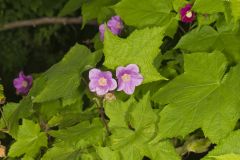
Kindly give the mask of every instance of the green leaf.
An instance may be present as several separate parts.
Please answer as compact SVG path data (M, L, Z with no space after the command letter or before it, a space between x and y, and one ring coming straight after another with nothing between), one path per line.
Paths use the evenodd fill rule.
M106 107L104 107L106 115L109 115L111 118L110 123L109 121L108 126L112 128L113 127L128 127L127 121L128 119L129 113L129 106L130 106L135 102L134 98L132 98L127 101L128 102L123 102L119 100L114 101L110 102L107 102L107 100L104 106Z
M90 20L92 20L98 17L100 17L100 19L104 19L102 17L106 15L108 15L109 12L110 11L105 9L107 8L115 3L116 0L92 0L88 2L83 4L82 8L83 22L83 26ZM111 11L110 14L112 13ZM100 23L102 23L101 21Z
M174 38L174 36L177 30L178 26L178 21L176 17L174 18L172 18L166 26L166 28L165 35L171 37L173 40Z
M218 32L211 27L209 26L205 26L200 29L201 30L195 29L191 31L191 32L183 36L178 43L176 47L177 48L178 48L192 52L211 52L215 50L216 49L221 51L231 60L229 61L239 62L240 60L240 46L238 45L240 42L240 38L239 34L237 34L231 31L226 31Z
M94 155L90 154L83 154L87 152L87 148L86 147L90 148L91 145L100 144L102 143L103 133L104 128L103 127L102 122L98 119L94 119L91 123L87 121L82 122L72 127L69 127L65 129L61 129L56 131L50 131L49 134L54 137L56 138L56 144L43 156L43 160L53 160L57 159L64 160L77 160L81 157L84 159L83 157L94 157Z
M79 9L80 9L80 8L85 1L86 3L86 0L68 0L66 4L64 6L62 10L60 11L59 16L64 16L70 14Z
M110 19L111 19L112 16L116 14L115 13L111 6L105 6L101 8L100 12L97 17L97 20L99 24L105 22L106 22ZM101 44L102 43L100 39L99 38L99 35L98 38L100 40Z
M200 13L207 14L211 14L220 12L224 12L225 10L224 5L224 1L222 0L196 0L194 4L192 9L197 12Z
M150 158L152 159L150 160L180 160L180 156L176 153L175 149L172 144L168 141L163 141L161 142L156 144L148 145L149 146L145 148L146 155Z
M9 119L16 109L17 109L18 105L17 103L7 103L7 104L3 106L3 115L1 114L2 115L0 121L0 127L1 129L6 127L7 128L8 128L9 120Z
M211 141L207 138L200 138L198 134L200 132L193 134L192 134L184 138L185 141L183 145L177 147L176 150L178 153L178 154L182 156L187 154L188 153L192 152L195 153L203 153L208 151L210 146L212 145Z
M240 73L240 67L239 65L230 69L229 73L225 75L227 64L225 57L219 52L215 52L210 54L206 53L196 53L184 56L185 63L184 68L185 72L171 81L157 92L154 94L153 99L158 103L167 105L162 111L160 115L159 132L158 138L185 136L198 128L202 128L205 135L207 137L214 143L218 143L220 139L228 135L233 129L239 117L239 109L238 105L240 101L237 96L240 85L237 81L237 78Z
M153 110L152 110L149 98L149 94L148 94L144 96L144 98L137 103L136 102L132 103L133 100L131 99L127 102L121 104L123 105L115 107L124 107L120 113L119 111L119 113L123 118L126 113L125 105L129 108L127 109L132 111L130 113L129 118L126 117L125 121L125 125L123 125L123 119L120 119L120 123L116 121L115 113L112 110L110 113L110 109L115 111L115 108L109 108L112 106L107 106L106 105L107 109L106 115L110 118L111 128L113 129L111 138L113 143L113 147L116 148L120 148L126 145L134 145L134 143L142 142L146 142L150 140L154 134L155 132L155 127L156 127L154 123L157 121L157 117ZM131 127L129 129L129 124Z
M234 18L235 22L237 22L240 18L240 0L231 0L230 3L231 3L232 15Z
M183 8L188 2L184 0L173 0L172 3L173 7L176 12L179 12L181 8Z
M80 122L93 119L95 117L97 117L98 113L91 111L86 110L84 112L80 110L79 111L80 107L78 107L79 109L73 109L76 107L74 107L75 105L67 107L65 110L62 111L58 114L52 117L48 122L49 127L58 126L60 127L58 128L65 128L73 125Z
M30 156L26 155L25 155L21 160L33 160L35 159Z
M23 118L27 118L27 117L31 116L32 112L33 114L33 109L32 107L33 105L30 97L28 96L26 97L20 101L19 105L17 107L12 113L9 117L8 127L9 131L9 133L12 137L16 139L19 126L19 119Z
M157 115L153 112L149 99L149 95L145 95L143 99L139 101L139 103L134 102L134 104L133 105L133 100L131 99L127 102L122 104L121 106L115 106L118 107L124 107L120 113L119 111L119 115L126 118L125 120L125 126L122 121L124 121L123 119L120 119L121 123L119 123L114 120L116 115L113 110L115 110L115 108L107 105L105 107L107 111L106 113L107 115L110 119L110 123L112 123L111 127L110 128L112 133L111 138L112 148L115 150L120 150L121 153L124 158L122 159L126 159L129 158L130 160L141 159L144 155L140 152L142 151L144 146L143 144L148 142L151 139L155 132L155 123L157 119ZM132 110L131 114L127 117L123 116L126 114L126 107L128 107L128 113L131 109ZM111 122L112 120L113 118L113 122ZM128 127L131 126L130 128Z
M214 45L217 40L218 36L219 35L217 31L215 31L212 27L208 26L204 26L199 30L195 29L190 32L182 37L178 43L176 47L182 49L187 50L192 52L205 51L213 50L214 49ZM202 45L199 45L200 44Z
M43 155L42 160L57 160L55 159L62 160L79 160L81 154L82 154L79 148L73 145L67 144L66 144L63 142L55 144L53 144L55 145L51 148Z
M198 14L197 19L199 26L199 27L205 25L209 25L216 21L218 18L218 14L208 14L210 15L202 14Z
M214 157L216 156L212 156L216 159L214 160L240 160L240 154L235 154L229 153L231 154L227 154Z
M60 98L68 98L74 96L77 91L77 90L80 85L80 80L82 72L83 72L92 67L94 67L101 57L101 52L96 51L98 52L91 53L89 49L87 47L77 44L75 46L70 49L70 50L61 61L53 66L43 75L47 81L42 90L34 99L34 102L42 102L54 100Z
M239 160L240 156L240 149L239 151L240 145L240 130L232 132L227 138L221 140L219 144L211 151L208 153L209 154L202 159L204 160Z
M50 135L67 143L84 147L90 144L96 144L101 142L103 136L104 130L103 126L101 122L98 118L91 123L87 121L82 122L72 127L67 128L65 129L61 129L57 131L50 131L49 133Z
M25 154L31 157L35 157L36 155L39 151L41 147L47 147L47 137L45 133L41 132L40 133L40 129L39 125L29 120L23 119L23 124L20 126L19 131L17 135L17 141L11 146L9 151L8 156L13 157L18 157L24 154Z
M105 31L104 44L104 48L105 60L104 65L111 69L115 69L119 66L124 66L130 64L137 64L140 68L141 73L144 78L144 83L166 79L160 75L157 71L153 64L154 60L159 53L159 48L162 43L164 28L156 27L151 29L147 28L142 30L136 30L126 39L122 39L118 37L113 35L110 31Z
M120 156L118 152L114 151L107 147L97 147L96 150L98 154L102 160L121 160Z
M168 144L165 142L157 144L150 145L148 142L154 137L156 130L156 126L157 116L151 107L150 98L148 93L138 102L132 98L125 102L119 102L121 101L106 103L105 107L106 115L110 118L109 126L112 133L111 138L110 136L111 142L111 148L115 151L119 151L123 160L134 160L141 159L145 156L149 157L156 160L160 159L163 157L176 157L172 160L179 159L174 150L172 145ZM119 117L119 123L117 120Z
M5 101L5 97L3 92L4 90L2 85L0 83L0 104L3 104Z
M188 152L201 153L208 151L208 149L211 144L211 142L207 139L201 138L203 139L199 139L193 140L191 141L186 144L186 148Z
M46 121L47 121L59 112L62 107L62 106L59 100L55 100L53 101L45 102L41 104L40 111L39 110L40 114L40 118L41 117Z
M164 1L166 0L146 0L148 1L142 0L121 0L119 3L114 6L115 12L116 10L117 15L119 15L127 25L129 25L141 28L149 26L164 26L176 15L172 13L171 14L172 6L172 0Z

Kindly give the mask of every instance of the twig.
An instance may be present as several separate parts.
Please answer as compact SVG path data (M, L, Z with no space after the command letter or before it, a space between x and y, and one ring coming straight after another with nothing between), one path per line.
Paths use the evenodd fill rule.
M82 17L44 17L42 18L26 20L22 20L8 23L4 24L0 24L0 31L8 30L13 29L25 27L34 27L42 25L60 24L62 25L75 24L82 24ZM91 21L87 23L90 25L97 25L97 22L95 21Z
M111 133L110 130L108 126L108 124L105 118L105 114L102 102L102 99L100 103L99 99L94 98L94 100L99 109L99 113L101 120L103 123L106 129L108 135L112 134Z

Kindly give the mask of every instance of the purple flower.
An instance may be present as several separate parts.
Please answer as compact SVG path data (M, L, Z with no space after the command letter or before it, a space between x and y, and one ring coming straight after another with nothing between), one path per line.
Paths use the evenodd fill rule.
M107 26L114 35L120 35L122 31L122 30L124 27L123 23L120 17L118 16L114 16L107 22ZM103 42L105 29L104 27L104 24L102 24L99 26L100 38Z
M13 82L13 84L16 89L16 93L19 94L23 95L27 95L32 86L33 79L31 75L26 76L26 74L25 76L22 70L19 74L19 77L15 78Z
M118 91L124 90L123 91L127 94L133 94L134 91L136 86L138 86L142 83L143 79L143 76L139 73L139 69L137 65L135 64L130 64L125 67L119 66L116 71L116 75L118 80Z
M192 7L191 4L187 4L185 7L180 10L181 17L181 21L186 23L190 23L194 21L195 19L195 13L192 11L191 10Z
M124 26L123 27L123 23L120 17L118 16L114 16L108 21L107 25L109 29L110 29L113 34L117 35L121 34L121 32Z
M109 92L107 91L111 91L117 88L117 82L112 77L112 73L110 71L102 72L101 70L94 68L89 71L89 77L90 81L89 86L91 92L95 92L100 96L105 94Z
M104 38L105 26L106 25L102 24L99 26L100 38L100 39L102 42Z

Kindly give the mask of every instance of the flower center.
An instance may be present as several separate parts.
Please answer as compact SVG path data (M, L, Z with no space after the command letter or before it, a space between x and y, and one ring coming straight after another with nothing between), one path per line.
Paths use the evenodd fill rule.
M115 28L122 29L122 25L119 23L117 23L116 26L117 27Z
M23 81L22 83L22 87L26 88L28 86L28 82L27 81Z
M131 80L131 76L128 74L125 74L122 76L121 77L124 82L129 82Z
M187 18L191 18L192 16L192 11L187 11L186 16Z
M101 86L106 86L107 84L107 79L103 77L102 77L98 80L98 84Z

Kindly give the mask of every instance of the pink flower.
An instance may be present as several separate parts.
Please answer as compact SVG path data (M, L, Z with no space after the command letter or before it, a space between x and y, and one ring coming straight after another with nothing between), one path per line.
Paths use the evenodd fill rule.
M190 23L194 21L195 19L195 13L192 11L191 10L192 7L191 4L187 4L185 7L180 10L181 17L181 21L186 23Z
M112 77L112 73L110 71L102 72L101 70L94 68L89 71L89 80L90 78L89 87L91 92L96 92L98 96L104 95L110 91L111 91L117 88L117 82Z
M29 75L29 76L24 75L23 71L22 70L19 74L19 77L15 78L13 82L14 86L16 89L16 93L19 94L23 95L27 95L32 86L32 82L33 80L32 76Z
M116 71L116 75L118 80L118 91L119 91L123 90L126 94L130 94L129 95L134 93L135 87L140 85L141 84L143 80L143 76L139 73L139 69L137 65L135 64L130 64L125 67L119 66Z
M118 16L114 16L107 22L107 26L114 35L120 35L122 31L122 30L124 27L123 23L120 17ZM100 38L102 42L104 39L104 33L105 31L104 24L102 24L99 26Z

